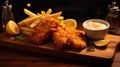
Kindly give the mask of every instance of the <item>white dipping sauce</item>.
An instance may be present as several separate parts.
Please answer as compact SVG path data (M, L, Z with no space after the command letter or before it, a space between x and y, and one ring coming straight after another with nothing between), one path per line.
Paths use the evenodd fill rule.
M96 30L106 29L107 27L105 24L97 22L91 21L90 21L86 23L85 26L87 29Z

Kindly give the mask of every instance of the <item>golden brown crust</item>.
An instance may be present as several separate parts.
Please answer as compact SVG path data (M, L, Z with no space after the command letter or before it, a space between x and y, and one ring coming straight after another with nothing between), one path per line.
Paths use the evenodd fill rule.
M71 44L69 45L75 49L84 49L82 48L86 47L86 43L85 38L83 34L80 30L76 30L75 28L67 27L62 24L63 23L53 18L46 18L42 20L35 28L35 32L31 34L33 35L30 36L30 40L34 43L39 44L41 44L52 35L52 38L54 43L58 49L62 49L63 48L69 44Z
M53 38L54 42L58 48L62 48L66 46L68 44L69 44L75 49L82 49L86 47L86 43L83 33L82 35L82 31L81 33L80 31L73 28L65 27L64 28L60 27L56 29L58 30L57 31L53 33Z

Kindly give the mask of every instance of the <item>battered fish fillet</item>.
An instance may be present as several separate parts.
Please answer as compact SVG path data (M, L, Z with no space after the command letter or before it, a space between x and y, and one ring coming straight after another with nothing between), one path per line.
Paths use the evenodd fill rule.
M55 45L56 43L57 48L61 49L68 45L69 44L75 49L82 49L86 47L86 43L85 38L83 34L80 30L78 30L68 27L58 27L56 31L57 32L53 32L53 38Z
M58 26L60 26L60 22L56 20L53 18L47 18L43 20L35 27L35 32L31 34L33 35L30 36L30 39L33 43L40 44L44 42L53 32L56 28Z
M73 29L69 29L68 27L69 35L68 42L69 42L71 46L75 49L82 49L86 47L86 41L83 33L79 30Z
M62 49L63 47L67 46L68 40L68 36L66 30L65 32L65 28L59 27L58 27L56 31L56 32L53 33L53 38L52 36L54 43L58 49Z
M51 36L52 36L52 38L54 42L54 43L58 49L62 49L63 48L69 44L75 49L82 49L86 47L86 43L84 35L79 31L81 30L77 30L73 28L64 26L65 25L61 22L53 18L45 18L47 19L43 19L35 28L35 33L34 31L30 37L30 39L33 43L40 44L41 44L47 39Z

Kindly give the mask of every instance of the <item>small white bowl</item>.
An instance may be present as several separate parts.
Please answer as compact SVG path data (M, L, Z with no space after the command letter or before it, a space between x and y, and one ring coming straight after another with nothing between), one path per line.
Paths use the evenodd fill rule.
M90 20L85 20L87 21L83 22L83 29L87 37L88 36L90 38L95 40L104 39L107 33L108 33L108 28L109 30L110 25L107 21L100 19L88 19Z

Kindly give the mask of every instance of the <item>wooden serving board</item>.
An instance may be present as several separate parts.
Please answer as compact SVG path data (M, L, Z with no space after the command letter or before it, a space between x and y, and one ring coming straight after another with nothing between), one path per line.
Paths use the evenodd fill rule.
M111 62L113 58L116 51L117 46L120 41L120 36L117 36L108 34L106 37L106 39L109 39L110 41L110 42L107 46L107 47L103 49L95 48L95 51L91 52L87 51L87 48L86 48L82 50L77 51L72 49L59 50L55 48L55 46L52 42L46 43L45 43L42 45L38 45L28 42L23 42L17 41L12 39L12 36L9 36L9 35L5 33L1 33L0 36L0 40L1 44L0 42L0 47L4 47L16 49L21 50L28 51L40 54L44 54L58 57L68 59L77 61L76 60L86 61L84 62L88 61L86 62L90 62L94 63L92 62L104 63Z

